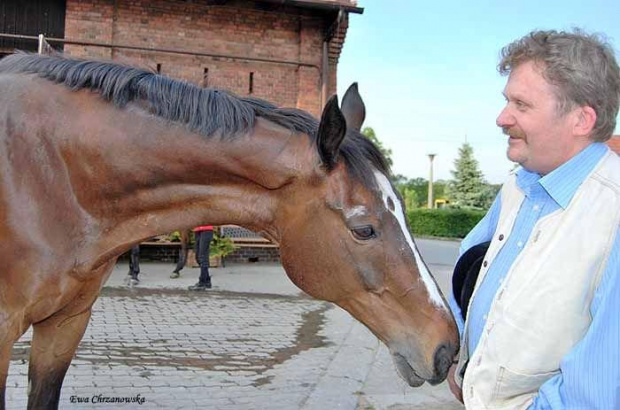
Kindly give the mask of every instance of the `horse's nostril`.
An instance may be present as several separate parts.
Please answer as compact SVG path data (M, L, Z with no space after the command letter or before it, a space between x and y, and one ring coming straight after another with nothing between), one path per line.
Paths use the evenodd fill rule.
M441 344L437 349L434 356L434 378L428 381L432 385L438 384L444 381L451 366L453 362L453 359L456 353L456 348L451 344Z

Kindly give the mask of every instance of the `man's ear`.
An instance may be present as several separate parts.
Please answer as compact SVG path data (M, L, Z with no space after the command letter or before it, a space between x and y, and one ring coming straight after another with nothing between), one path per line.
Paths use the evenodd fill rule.
M576 136L581 136L583 137L590 136L594 127L596 123L597 116L596 112L592 107L588 106L578 107L576 114L577 116L577 121L573 127L573 131Z
M360 131L365 118L365 105L359 93L357 83L353 83L347 90L342 101L342 111L347 123L348 128Z
M317 137L317 149L323 165L325 166L327 170L332 170L336 164L340 147L345 137L347 124L345 118L338 105L337 97L335 94L327 101L322 114Z

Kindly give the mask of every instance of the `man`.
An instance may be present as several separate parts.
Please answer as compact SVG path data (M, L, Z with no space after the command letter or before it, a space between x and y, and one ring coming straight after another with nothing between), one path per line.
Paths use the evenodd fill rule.
M458 364L453 365L449 378L451 391L471 409L557 409L620 409L620 238L617 233L620 222L620 159L603 144L614 132L620 96L620 72L611 47L595 36L580 32L535 31L504 48L499 68L501 74L509 76L504 92L506 104L496 123L508 137L508 158L522 166L512 173L486 216L462 242L462 252L484 242L491 241L480 269L464 325L454 295L450 301L463 336Z

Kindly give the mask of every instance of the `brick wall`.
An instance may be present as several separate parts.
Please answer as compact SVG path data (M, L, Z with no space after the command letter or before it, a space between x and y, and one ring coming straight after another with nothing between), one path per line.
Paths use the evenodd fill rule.
M225 257L226 262L240 263L257 262L280 262L279 249L274 247L241 247ZM140 246L140 262L148 261L153 262L167 262L171 264L171 271L178 260L179 254L179 247L150 245L152 246ZM118 259L125 262L129 262L129 252L127 252ZM188 256L188 267L190 261L195 257L191 252Z
M167 246L146 246L140 246L140 261L142 262L146 261L167 262L171 263L171 266L177 262L179 258L179 247ZM119 260L127 262L129 261L130 251L129 251L120 256ZM172 272L173 267L171 267Z
M68 0L65 27L65 37L73 40L92 41L127 45L259 58L298 61L317 66L313 67L236 60L225 58L195 56L79 46L65 46L66 54L82 57L111 58L155 70L159 67L163 74L203 85L206 72L208 85L228 89L240 95L253 95L281 106L298 107L319 116L321 108L321 65L323 34L335 17L335 12L319 11L251 1L230 1L220 6L208 1L154 0ZM329 47L330 71L329 95L336 91L336 74L338 57L346 31L346 24L343 24ZM253 76L253 87L250 93L250 76Z
M232 253L226 256L226 262L244 263L251 262L280 262L279 248L275 247L240 247Z

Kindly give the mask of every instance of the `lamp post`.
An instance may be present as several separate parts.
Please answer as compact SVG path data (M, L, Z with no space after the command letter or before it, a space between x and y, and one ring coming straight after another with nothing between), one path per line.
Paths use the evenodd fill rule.
M428 196L427 207L428 209L432 209L434 208L433 203L433 161L436 155L437 154L428 154L428 156L430 160L430 172L428 186Z

